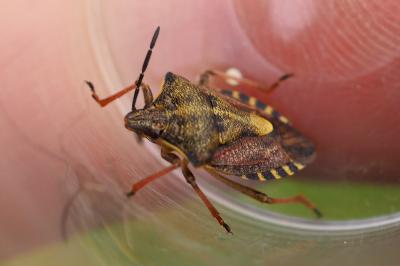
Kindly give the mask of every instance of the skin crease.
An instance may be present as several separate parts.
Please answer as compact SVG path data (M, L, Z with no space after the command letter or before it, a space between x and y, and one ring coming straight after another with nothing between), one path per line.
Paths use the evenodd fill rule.
M97 63L87 26L88 15L100 11L102 23L98 31L103 31L121 85L130 84L136 78L155 26L161 25L161 34L145 77L157 96L158 85L166 71L178 73L194 81L200 72L210 67L223 69L234 66L242 70L245 76L266 84L273 82L284 73L295 73L295 77L287 81L270 96L250 88L242 88L250 94L266 101L288 116L301 131L317 144L317 160L305 170L304 174L313 178L335 180L346 179L399 182L399 176L397 171L400 154L400 116L399 112L400 96L400 23L399 19L400 5L397 0L375 1L317 1L305 0L287 1L201 1L197 2L175 1L116 1L104 3L97 9L75 1L43 1L39 3L12 1L1 9L0 33L4 36L0 42L1 83L0 98L0 140L3 157L0 163L2 183L0 187L0 210L4 219L0 219L0 259L7 258L41 245L62 239L59 226L63 207L72 194L65 191L66 178L78 179L85 171L102 180L111 177L120 185L128 186L133 180L157 170L154 159L123 126L123 120L116 104L104 109L96 107L82 81L88 79L94 82L100 95L105 96L114 89L104 88L118 83L104 75L104 67ZM129 110L131 97L119 100L125 111ZM131 162L141 160L141 169L134 168Z

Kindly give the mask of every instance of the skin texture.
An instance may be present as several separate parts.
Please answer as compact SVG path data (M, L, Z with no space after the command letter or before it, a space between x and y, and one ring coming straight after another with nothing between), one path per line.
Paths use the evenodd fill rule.
M305 0L287 1L189 1L113 1L96 8L78 1L50 1L30 2L19 0L9 2L1 7L0 75L0 141L3 156L1 162L0 211L5 219L0 219L0 260L61 239L59 227L63 208L72 195L64 190L68 179L79 180L89 177L104 180L109 178L121 185L127 186L133 180L158 170L153 158L124 127L123 118L115 104L103 111L94 104L82 80L88 79L94 82L102 95L108 94L108 86L120 86L130 84L136 78L155 25L161 25L161 34L145 79L156 90L161 79L167 71L174 71L194 81L201 71L211 67L221 69L233 66L240 68L245 76L269 84L285 73L295 73L295 77L283 83L278 90L269 96L250 88L244 88L248 93L274 105L280 112L288 116L303 133L316 143L318 156L315 162L303 172L308 176L318 179L399 182L398 159L400 155L400 78L400 23L399 19L400 5L398 0L374 1L317 1ZM103 22L96 29L103 32L116 71L104 73L104 65L98 63L96 55L103 43L92 43L88 22L92 15ZM129 110L131 98L126 97L119 102ZM133 167L131 162L141 160L140 169ZM120 84L112 79L113 75L119 77Z

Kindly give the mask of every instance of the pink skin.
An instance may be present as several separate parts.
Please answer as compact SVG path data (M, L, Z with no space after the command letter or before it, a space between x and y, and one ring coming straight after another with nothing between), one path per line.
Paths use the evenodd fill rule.
M106 35L116 70L125 85L133 82L138 73L155 25L161 25L161 34L145 79L156 90L165 72L172 71L195 81L200 71L210 68L223 69L234 66L240 68L247 77L268 84L284 73L295 73L295 77L285 83L270 96L248 87L248 93L265 100L290 117L294 124L313 140L318 148L318 159L305 171L316 178L399 181L397 172L400 155L400 59L400 26L398 0L374 1L306 1L272 1L202 1L188 5L186 1L116 1L105 3L102 10L104 23L99 25ZM132 181L131 176L139 177L149 174L158 167L154 159L123 126L123 119L115 104L104 110L95 105L82 81L87 78L95 83L101 96L107 95L111 90L105 89L104 76L97 64L87 33L87 14L93 14L76 1L44 1L34 4L23 1L10 1L1 11L0 31L3 37L0 45L2 70L0 74L1 87L0 94L0 141L3 152L0 168L2 183L0 187L0 212L5 219L0 219L0 259L60 239L60 223L62 208L70 196L64 188L68 180L87 172L100 178L111 177L126 185ZM131 162L141 160L141 169L131 169ZM128 107L131 98L127 96L120 101Z

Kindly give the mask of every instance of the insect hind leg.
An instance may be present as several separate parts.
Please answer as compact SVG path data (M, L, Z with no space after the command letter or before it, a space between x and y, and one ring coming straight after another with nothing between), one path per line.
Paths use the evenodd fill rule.
M216 172L208 168L205 169L214 177L220 181L234 189L239 191L244 194L260 202L270 204L296 203L299 203L312 210L318 218L322 218L322 214L316 206L312 202L302 195L298 195L286 198L273 198L264 193L243 185L235 182Z
M275 82L268 86L264 85L253 80L244 78L239 75L233 75L230 73L241 73L236 69L229 69L225 72L217 70L206 70L200 75L200 79L198 85L203 86L209 86L210 81L210 77L213 76L222 80L230 85L232 85L230 81L233 81L238 84L234 84L236 85L243 84L269 93L276 89L282 82L288 79L294 75L289 73L283 75Z

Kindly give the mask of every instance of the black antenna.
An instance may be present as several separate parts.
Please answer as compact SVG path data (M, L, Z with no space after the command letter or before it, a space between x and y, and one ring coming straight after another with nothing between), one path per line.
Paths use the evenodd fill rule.
M144 72L146 71L148 65L152 54L152 50L154 47L158 37L160 31L160 27L158 26L154 33L151 41L149 50L147 52L145 59L143 63L142 70L137 80L136 81L136 87L133 98L132 105L132 110L136 110L136 108L135 106L141 84L144 76Z

